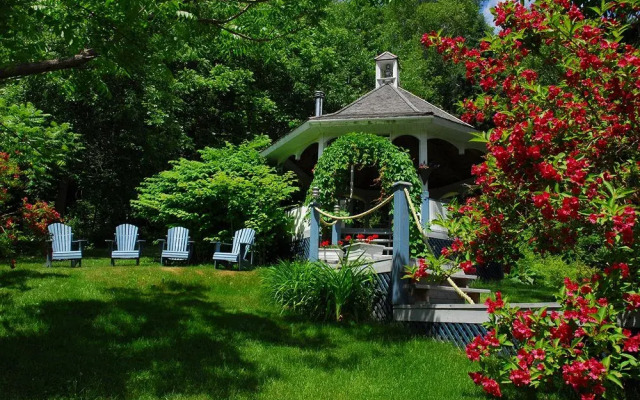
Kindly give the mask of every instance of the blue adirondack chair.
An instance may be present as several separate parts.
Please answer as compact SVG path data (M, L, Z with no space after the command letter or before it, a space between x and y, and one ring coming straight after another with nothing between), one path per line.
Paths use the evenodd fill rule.
M50 236L51 247L48 252L46 266L51 267L53 261L71 260L71 268L76 265L81 266L82 256L82 243L86 242L86 240L73 240L73 235L71 227L60 223L55 223L48 226L48 229ZM73 244L77 244L77 250L72 250Z
M255 237L255 231L249 228L245 228L235 232L232 244L217 242L215 251L213 255L214 267L217 267L217 261L225 261L239 264L239 271L242 267L243 261L247 261L248 254L251 253L250 264L253 265L253 253L252 249ZM221 245L226 245L231 246L231 252L221 252Z
M158 240L161 242L161 265L165 265L167 261L183 260L188 262L191 258L192 252L192 245L194 242L189 240L189 230L182 227L173 227L168 230L167 239Z
M114 240L106 240L106 242L110 242L111 250L111 265L115 267L115 259L136 259L136 265L139 265L142 245L145 241L143 240L138 240L138 227L130 224L122 224L116 227Z

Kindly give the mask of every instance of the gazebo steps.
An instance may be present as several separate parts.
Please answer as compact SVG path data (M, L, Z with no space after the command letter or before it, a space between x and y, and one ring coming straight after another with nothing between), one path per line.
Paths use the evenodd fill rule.
M442 304L461 304L465 303L465 299L461 298L454 288L450 286L421 283L419 282L413 285L412 296L414 302L417 303ZM460 287L460 290L471 298L476 303L480 303L480 296L483 294L488 294L492 291L485 289L479 289L463 287Z
M457 323L480 324L489 321L489 315L487 312L487 306L483 304L432 304L420 303L409 305L395 305L393 308L393 318L395 321L414 322L424 322L431 323L435 322L444 323ZM551 310L556 310L560 308L560 304L553 302L545 303L513 303L510 305L518 307L522 310L532 310L545 307Z

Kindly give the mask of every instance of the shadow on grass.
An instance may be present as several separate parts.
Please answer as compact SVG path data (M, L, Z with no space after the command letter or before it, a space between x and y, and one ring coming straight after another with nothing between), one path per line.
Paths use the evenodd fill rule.
M278 377L278 371L259 368L253 361L243 358L240 347L248 341L257 341L269 344L303 346L307 345L303 339L292 337L289 331L280 327L270 319L251 314L226 312L214 302L206 301L205 286L172 283L154 286L142 292L132 289L112 289L114 301L82 300L44 301L37 306L20 310L27 315L39 315L38 328L32 332L0 338L0 390L3 399L80 397L135 398L151 395L161 397L179 394L205 395L209 398L225 398L235 393L256 393L261 382Z
M68 278L68 276L64 274L49 272L40 272L28 269L17 269L13 270L7 270L0 273L0 288L17 290L23 292L30 290L31 286L26 283L30 283L32 287L34 281L39 279L58 278Z

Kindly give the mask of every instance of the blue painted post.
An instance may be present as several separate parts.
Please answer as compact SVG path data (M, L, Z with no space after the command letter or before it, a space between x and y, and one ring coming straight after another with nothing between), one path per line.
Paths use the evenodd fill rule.
M422 202L421 203L421 220L422 226L426 229L428 229L430 224L430 217L429 196L430 196L427 183L425 184L423 190L421 198Z
M409 208L404 190L405 188L410 189L412 185L407 182L396 182L392 187L394 194L393 212L394 216L393 221L393 248L392 271L392 305L408 304L409 300L409 295L403 286L410 281L402 278L405 274L405 268L409 263L410 259L409 238Z
M337 221L332 227L332 245L337 245L340 240L341 232L341 221ZM339 211L339 205L334 206L334 215L338 213Z
M320 217L318 211L314 208L319 207L319 203L317 201L319 190L316 186L313 189L313 199L309 206L310 212L310 242L309 249L308 260L312 262L318 261L319 257L320 225Z

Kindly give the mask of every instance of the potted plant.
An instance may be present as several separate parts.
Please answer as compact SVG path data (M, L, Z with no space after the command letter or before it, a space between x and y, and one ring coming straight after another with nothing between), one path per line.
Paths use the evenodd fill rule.
M320 243L319 254L319 260L329 263L339 263L342 259L344 255L344 251L342 249L343 242L339 240L338 245L333 245L327 240Z
M384 250L385 246L380 244L376 244L375 241L380 237L376 234L366 236L363 234L358 234L354 242L351 236L346 236L345 239L349 244L349 250L355 254L363 253L367 258L373 258L378 255L382 255Z

